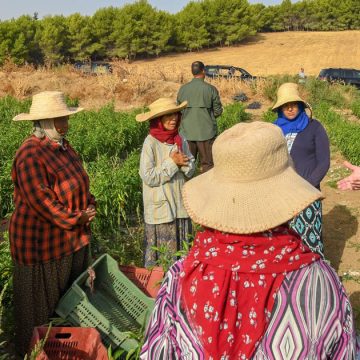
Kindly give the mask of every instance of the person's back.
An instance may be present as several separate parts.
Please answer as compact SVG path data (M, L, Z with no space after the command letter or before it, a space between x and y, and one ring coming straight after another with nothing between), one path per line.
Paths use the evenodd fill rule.
M223 109L217 89L212 85L204 81L205 74L204 69L204 64L200 62L194 62L192 65L192 73L194 77L190 82L182 86L178 92L177 101L179 103L186 101L188 102L187 108L183 111L180 129L181 134L185 137L189 144L190 150L195 158L199 152L202 171L204 172L213 167L212 153L211 151L213 142L217 133L217 129L216 118L221 115Z
M321 259L312 264L287 274L277 294L267 328L251 359L256 360L274 360L291 359L302 360L335 359L354 360L356 352L355 333L352 310L349 300L334 270ZM173 265L163 283L158 295L156 306L163 310L154 313L151 319L142 353L141 359L180 359L187 358L192 360L208 358L201 343L183 311L183 307L181 303L181 288L179 280L183 271L183 260Z
M315 253L302 243L300 236L289 228L288 223L294 215L316 200L322 198L322 193L297 174L293 167L281 129L274 125L262 122L239 123L222 133L214 143L214 168L185 183L182 193L185 207L193 222L200 224L203 228L196 234L193 245L186 257L171 268L158 295L141 354L142 360L147 359L280 360L355 359L356 343L352 309L348 298L335 272Z
M217 134L217 126L215 118L221 114L222 110L221 106L214 109L214 99L217 95L217 91L215 87L205 81L201 78L193 78L190 82L182 86L179 91L177 99L179 103L183 102L186 98L188 102L187 108L183 111L180 131L188 141L203 141L211 139Z

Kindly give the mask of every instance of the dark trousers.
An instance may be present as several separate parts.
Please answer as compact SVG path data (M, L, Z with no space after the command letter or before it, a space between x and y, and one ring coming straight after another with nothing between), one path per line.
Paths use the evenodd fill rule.
M213 138L208 140L202 141L188 141L188 143L190 151L196 160L198 154L199 154L200 166L200 172L203 173L211 169L213 165L212 146L215 139L216 138Z

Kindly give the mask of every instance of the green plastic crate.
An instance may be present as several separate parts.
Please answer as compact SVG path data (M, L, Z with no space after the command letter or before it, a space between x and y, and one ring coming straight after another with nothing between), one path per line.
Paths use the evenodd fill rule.
M95 272L96 276L94 283L94 290L92 293L89 284L89 276L87 272L80 275L67 292L61 299L56 309L57 314L71 323L76 326L91 327L96 328L100 333L103 341L106 346L111 345L113 349L120 347L128 351L138 345L135 339L129 339L125 332L130 331L136 331L140 328L146 325L154 305L154 299L148 297L119 270L117 262L106 253L93 263L92 267Z

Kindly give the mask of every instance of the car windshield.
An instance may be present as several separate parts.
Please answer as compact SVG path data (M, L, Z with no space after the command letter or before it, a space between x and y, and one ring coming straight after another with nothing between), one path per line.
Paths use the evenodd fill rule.
M207 67L206 70L207 72L212 74L216 74L218 69L214 67L215 68L211 67Z
M358 79L360 80L360 70L354 70L353 73L353 78Z
M322 71L321 69L319 76L321 77L325 77L327 72L327 70L323 69Z

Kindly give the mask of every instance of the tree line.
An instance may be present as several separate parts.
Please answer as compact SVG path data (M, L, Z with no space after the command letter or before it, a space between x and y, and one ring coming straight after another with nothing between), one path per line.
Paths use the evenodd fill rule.
M274 6L266 6L262 4L249 4L247 0L202 0L189 2L182 10L175 14L158 10L150 5L146 0L139 0L134 3L117 8L111 7L99 9L93 16L86 16L76 13L66 17L61 15L49 16L39 19L36 13L32 16L22 16L16 19L0 21L0 66L7 58L18 64L30 63L55 65L66 62L120 58L131 59L158 56L165 53L174 52L193 51L216 46L229 46L240 42L246 38L259 32L286 31L322 31L360 29L360 0L304 0L293 3L289 0L283 0L281 4Z

